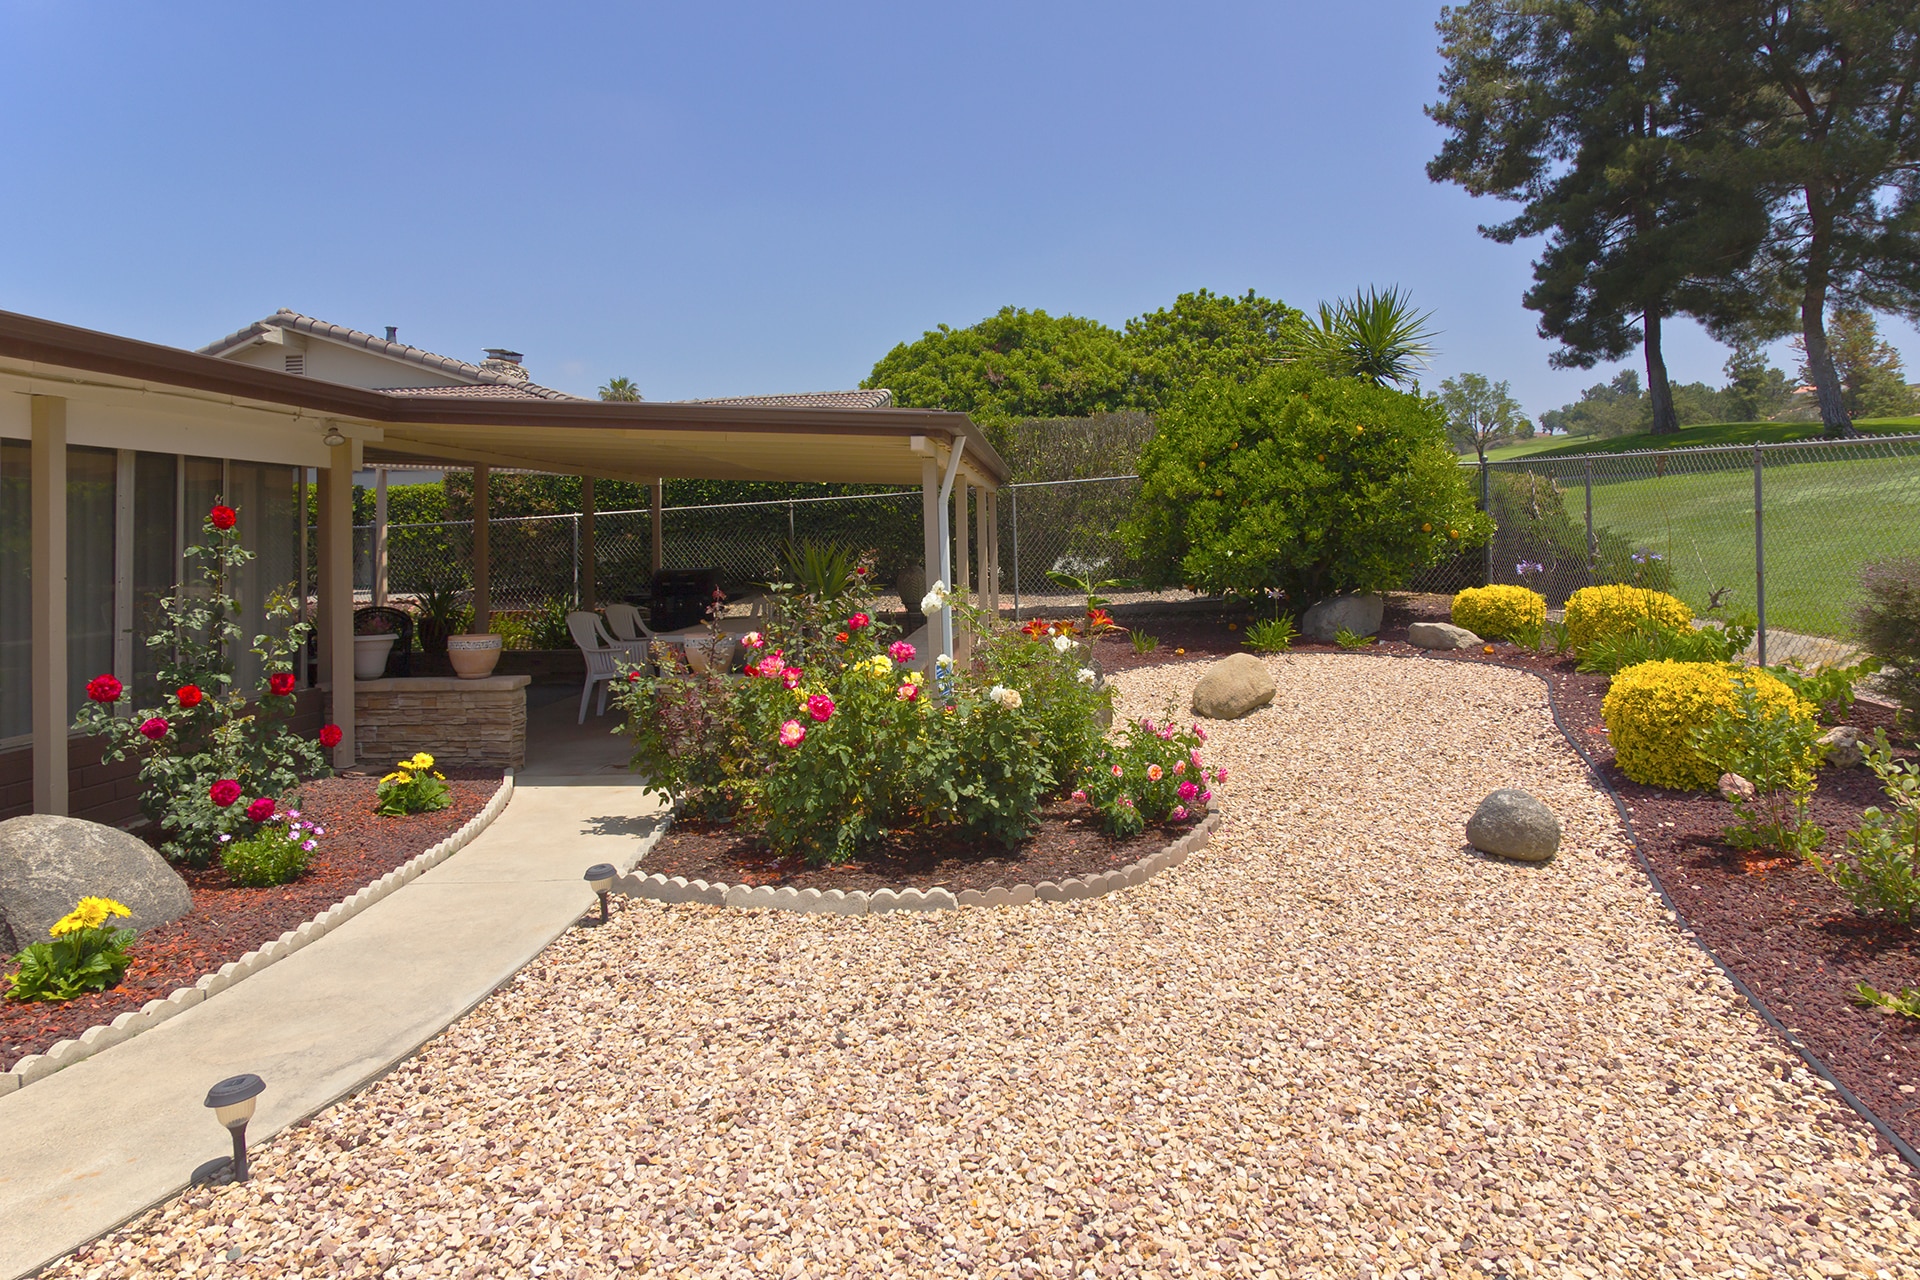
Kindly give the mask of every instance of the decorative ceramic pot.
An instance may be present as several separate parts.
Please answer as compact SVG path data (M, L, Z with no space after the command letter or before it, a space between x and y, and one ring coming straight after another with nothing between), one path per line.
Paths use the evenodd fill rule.
M724 634L717 637L705 634L687 637L684 648L690 670L696 676L705 675L711 667L717 667L724 671L731 657L735 642L733 637Z
M378 679L383 676L391 649L397 637L391 633L384 634L360 635L354 636L354 678L358 681L369 681Z
M907 613L916 616L920 615L920 604L928 586L924 564L914 564L899 571L896 575L896 587Z
M491 675L502 651L502 636L491 633L467 633L450 636L447 642L447 653L457 676L464 679L478 679Z

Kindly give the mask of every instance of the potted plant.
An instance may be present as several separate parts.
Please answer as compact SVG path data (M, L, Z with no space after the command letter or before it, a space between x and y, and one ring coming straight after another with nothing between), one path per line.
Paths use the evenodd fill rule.
M470 625L471 611L464 599L465 587L444 584L431 584L415 594L416 610L419 618L418 631L422 650L430 655L448 653L448 637L463 632Z
M447 654L457 676L463 679L478 679L491 675L503 650L503 637L497 633L464 632L447 637Z

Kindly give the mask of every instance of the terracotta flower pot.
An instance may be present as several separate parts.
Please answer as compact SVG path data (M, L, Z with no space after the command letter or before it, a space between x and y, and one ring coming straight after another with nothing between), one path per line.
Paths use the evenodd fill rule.
M354 678L358 681L372 681L383 676L390 652L397 637L392 632L383 634L361 635L354 636Z
M478 679L491 675L502 651L502 636L491 633L467 633L450 636L447 642L447 653L457 676L464 679Z

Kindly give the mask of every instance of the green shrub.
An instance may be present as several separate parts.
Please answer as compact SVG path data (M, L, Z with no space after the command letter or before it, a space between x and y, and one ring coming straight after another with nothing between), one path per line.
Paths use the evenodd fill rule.
M1375 637L1367 635L1362 635L1345 628L1337 630L1334 639L1336 644L1343 649L1356 650L1367 648L1375 642Z
M1648 662L1663 661L1729 663L1736 659L1753 639L1756 627L1743 619L1721 626L1711 624L1696 628L1690 625L1672 626L1649 616L1628 631L1607 633L1589 643L1578 658L1577 667L1580 672L1611 674Z
M1089 803L1101 827L1110 835L1123 838L1138 834L1150 823L1197 821L1204 817L1213 786L1226 781L1226 770L1206 766L1201 750L1207 736L1197 723L1186 731L1175 729L1168 711L1168 722L1156 726L1151 720L1129 721L1116 742L1109 740L1072 799Z
M780 570L788 584L801 593L822 601L839 598L852 590L860 563L860 554L856 549L839 544L804 539L797 542L787 541L780 550Z
M136 935L132 930L109 927L106 922L113 917L130 917L130 909L111 899L89 895L80 899L73 911L51 926L52 941L31 943L13 958L17 968L10 978L7 998L24 1002L65 1001L87 993L106 991L117 984L131 960L127 952Z
M1531 638L1536 645L1546 621L1546 600L1542 595L1526 587L1507 585L1493 585L1466 589L1455 595L1450 610L1452 623L1485 638Z
M264 887L288 883L298 878L305 870L324 830L292 813L283 812L261 821L252 834L228 841L222 848L221 863L233 883L245 887Z
M1876 912L1901 923L1911 924L1920 913L1920 763L1895 761L1885 731L1879 731L1867 753L1867 762L1879 778L1888 798L1888 808L1870 807L1863 811L1861 828L1848 832L1845 855L1832 860L1814 859L1815 865L1849 896L1859 910Z
M1871 563L1862 570L1860 583L1864 601L1855 612L1855 629L1865 648L1883 663L1882 682L1902 706L1910 722L1920 722L1920 556L1906 555Z
M452 804L452 797L443 775L434 770L435 758L426 752L418 752L414 756L399 762L394 771L382 777L377 787L375 813L381 816L402 816L444 810Z
M1693 741L1694 730L1709 724L1718 710L1735 711L1741 704L1740 685L1750 685L1763 707L1784 709L1797 717L1811 722L1813 710L1792 691L1763 671L1710 663L1658 661L1627 668L1614 677L1601 709L1620 769L1632 780L1648 785L1683 790L1706 790L1714 787L1722 771L1701 756Z
M1769 666L1768 671L1809 702L1825 711L1831 709L1838 719L1844 719L1851 710L1856 698L1854 687L1857 681L1882 669L1883 663L1877 657L1869 656L1857 662L1844 666L1822 666L1810 672L1801 670L1792 664Z
M1740 849L1769 849L1806 856L1824 842L1825 831L1807 818L1807 810L1822 752L1813 720L1777 703L1763 704L1749 679L1737 679L1737 706L1717 709L1709 723L1693 731L1693 745L1703 760L1722 773L1734 773L1754 785L1755 796L1731 801L1739 821L1723 831L1728 843Z
M1283 653L1289 650L1296 637L1295 624L1290 616L1282 614L1272 619L1262 620L1249 625L1243 642L1257 653Z
M1159 642L1157 638L1139 629L1130 629L1127 633L1135 654L1143 656L1157 649Z
M1112 715L1114 689L1099 681L1086 648L1068 635L1037 636L1000 624L983 612L966 607L961 618L980 638L974 655L984 684L1009 688L1021 695L1023 717L1057 790L1069 789L1095 754Z
M1573 593L1567 601L1564 618L1569 640L1576 653L1580 653L1602 636L1632 631L1649 622L1675 628L1690 624L1693 618L1692 610L1677 598L1644 588L1621 583L1584 588Z
M1277 589L1298 607L1344 591L1363 592L1400 588L1411 574L1487 537L1493 526L1475 507L1473 491L1446 439L1446 416L1434 399L1283 365L1246 384L1204 379L1161 416L1156 434L1142 452L1140 495L1123 531L1154 585L1187 584L1204 591L1256 597Z

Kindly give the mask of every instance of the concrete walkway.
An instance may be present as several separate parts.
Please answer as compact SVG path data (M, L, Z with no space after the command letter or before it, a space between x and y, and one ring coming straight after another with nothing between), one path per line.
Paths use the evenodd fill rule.
M143 1034L0 1099L0 1278L24 1275L184 1188L194 1167L231 1149L226 1135L202 1104L208 1086L232 1074L256 1072L268 1083L248 1136L255 1145L374 1079L485 998L575 922L594 900L581 875L595 861L630 869L659 822L660 804L644 797L624 768L624 744L607 734L613 717L572 724L578 696L530 707L530 758L508 806L485 833L456 855L313 944Z

